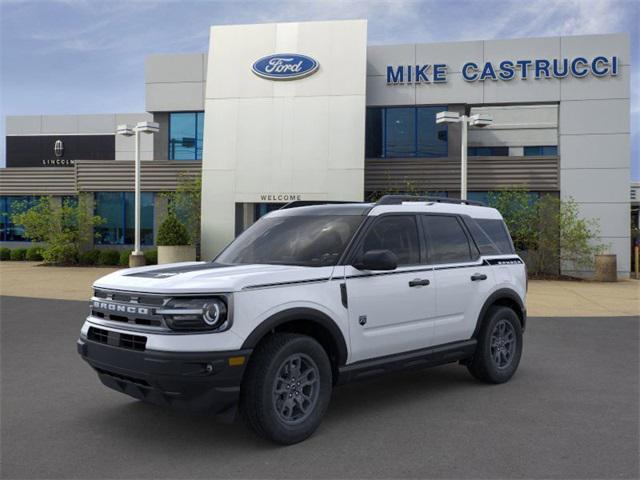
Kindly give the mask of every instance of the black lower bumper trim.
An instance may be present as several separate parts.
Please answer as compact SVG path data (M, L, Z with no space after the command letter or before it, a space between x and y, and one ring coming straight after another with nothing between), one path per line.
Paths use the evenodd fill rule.
M104 385L117 391L151 403L196 411L205 411L215 414L221 414L235 408L239 397L241 380L252 349L221 352L176 352L140 351L130 350L103 344L80 338L77 342L78 353L93 367ZM245 357L241 365L229 366L230 357Z

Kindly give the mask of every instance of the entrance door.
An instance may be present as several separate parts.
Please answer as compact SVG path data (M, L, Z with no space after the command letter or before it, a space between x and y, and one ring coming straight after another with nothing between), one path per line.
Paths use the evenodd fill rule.
M366 233L355 254L357 260L365 251L385 249L394 253L398 258L398 269L391 271L363 271L350 266L345 267L348 301L350 341L353 361L388 355L428 347L433 343L435 307L435 295L433 270L423 264L416 215L385 215L377 218Z

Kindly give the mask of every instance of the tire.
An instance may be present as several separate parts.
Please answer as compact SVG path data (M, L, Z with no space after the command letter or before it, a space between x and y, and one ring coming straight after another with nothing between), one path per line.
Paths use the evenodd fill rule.
M240 411L247 425L259 435L277 443L287 445L300 442L312 435L319 425L328 407L332 389L332 371L330 361L323 347L314 339L304 335L288 333L278 333L270 336L259 344L253 354L242 384L240 399Z
M494 306L488 310L477 337L477 350L467 365L469 372L477 379L487 383L498 384L506 382L514 375L518 367L522 352L523 344L521 324L517 315L511 308L500 306Z

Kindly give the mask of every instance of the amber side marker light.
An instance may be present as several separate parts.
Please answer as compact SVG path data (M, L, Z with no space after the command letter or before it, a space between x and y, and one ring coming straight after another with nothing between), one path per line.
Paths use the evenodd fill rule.
M238 356L234 357L229 357L228 361L228 365L231 366L240 366L244 364L245 362L245 357L243 356Z

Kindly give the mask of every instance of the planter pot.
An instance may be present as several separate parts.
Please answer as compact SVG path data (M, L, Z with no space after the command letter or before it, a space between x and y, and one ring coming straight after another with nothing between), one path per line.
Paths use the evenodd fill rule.
M617 259L615 254L602 254L595 256L595 280L603 282L613 282L617 281Z
M158 246L158 264L163 264L183 262L192 261L196 261L196 250L195 246L187 245L185 246Z

